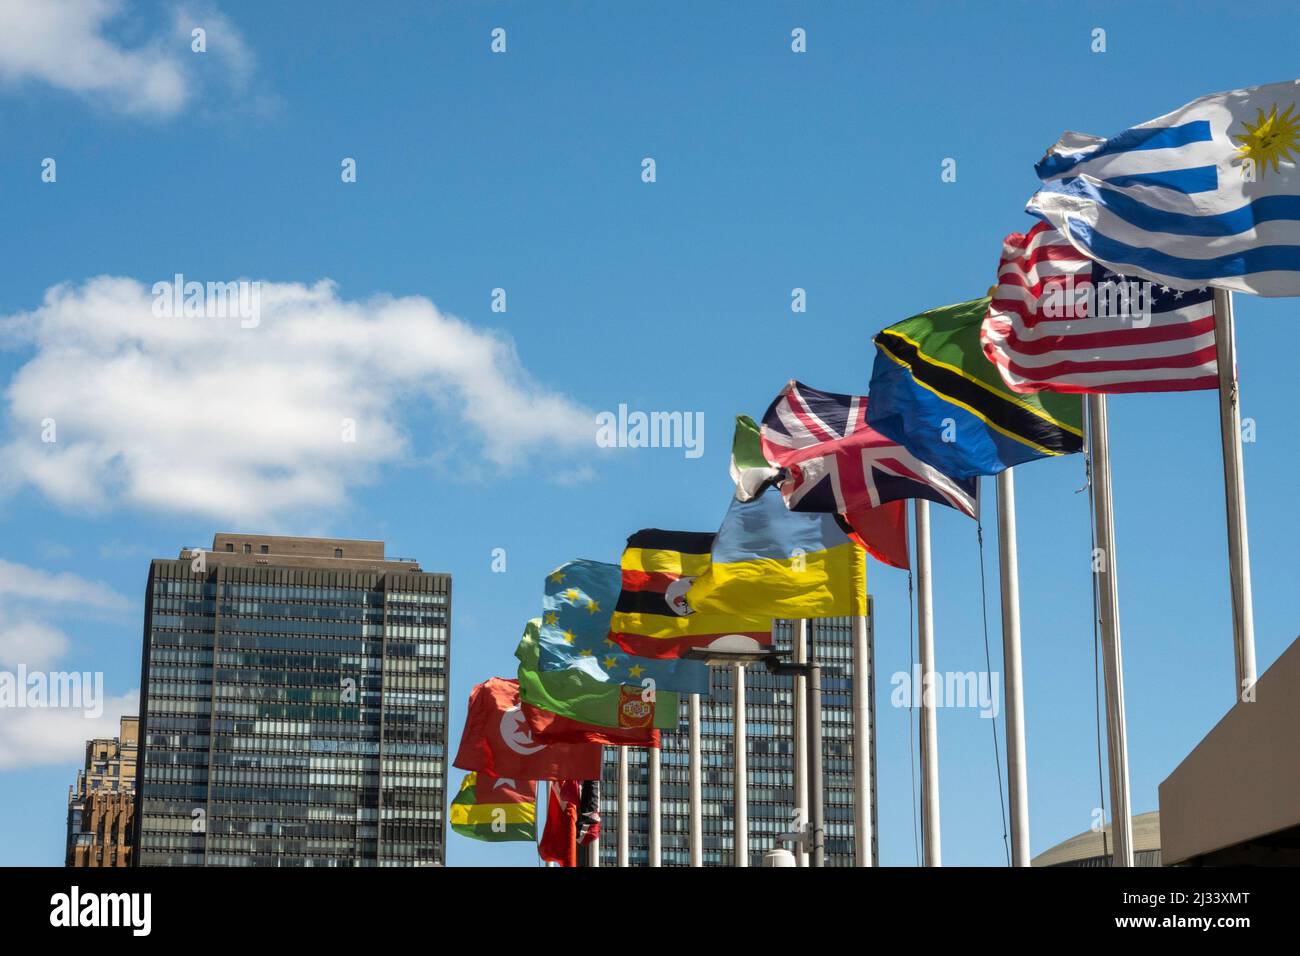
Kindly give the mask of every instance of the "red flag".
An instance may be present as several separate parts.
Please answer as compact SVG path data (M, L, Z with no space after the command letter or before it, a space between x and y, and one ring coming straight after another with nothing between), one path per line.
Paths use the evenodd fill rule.
M558 863L561 867L577 867L577 848L579 804L581 799L581 783L573 780L565 780L551 785L545 827L537 849L542 860Z
M660 748L659 731L653 727L615 728L599 726L574 720L522 701L521 707L534 741L549 744L567 743L571 744L586 743L620 746L642 746Z
M601 745L594 743L545 743L535 740L520 705L517 680L493 678L476 686L470 696L467 716L454 766L466 770L480 771L494 776L520 780L553 780L598 779L601 773Z
M854 511L844 516L853 532L850 536L876 559L891 566L906 569L910 567L906 505L906 500L896 500L871 508Z

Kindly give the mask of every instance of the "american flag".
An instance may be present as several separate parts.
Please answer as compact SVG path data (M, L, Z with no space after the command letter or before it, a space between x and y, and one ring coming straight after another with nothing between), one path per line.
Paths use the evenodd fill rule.
M1059 231L1042 221L1025 234L1011 234L1005 239L998 280L980 335L986 356L998 367L1006 384L1014 391L1103 392L1108 393L1174 391L1216 388L1218 384L1215 350L1213 294L1209 289L1182 291L1116 274L1078 252Z
M919 460L903 447L866 425L867 397L822 392L791 380L764 414L761 431L763 452L768 460L786 470L779 487L788 507L793 510L845 514L908 498L922 498L953 507L974 518L978 512L978 479L955 480Z

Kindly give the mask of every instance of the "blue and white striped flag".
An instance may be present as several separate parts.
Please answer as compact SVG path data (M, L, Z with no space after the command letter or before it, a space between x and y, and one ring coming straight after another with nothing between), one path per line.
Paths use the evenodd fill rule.
M1267 296L1300 296L1300 80L1208 95L1166 115L1106 139L1068 132L1035 167L1044 185L1028 202L1027 211L1054 225L1082 253L1125 275L1140 275L1173 288L1186 290L1211 286Z

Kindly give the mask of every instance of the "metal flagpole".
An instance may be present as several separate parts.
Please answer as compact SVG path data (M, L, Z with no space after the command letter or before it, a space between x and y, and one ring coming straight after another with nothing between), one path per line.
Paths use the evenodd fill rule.
M853 680L852 699L855 735L853 744L855 865L859 867L870 867L872 863L872 796L870 784L871 742L871 717L869 709L869 688L872 663L867 634L868 625L866 616L852 617L853 646Z
M1253 606L1245 498L1239 394L1236 371L1235 326L1231 291L1214 289L1217 366L1218 370L1221 435L1224 473L1236 672L1235 700L1253 699L1253 688L1256 678Z
M1018 867L1030 866L1029 818L1022 680L1022 668L1014 480L1012 470L1008 467L996 476L1001 600L1004 652L1004 688L1012 863Z
M629 838L628 834L629 818L629 802L628 798L629 780L628 753L627 746L619 747L618 776L618 825L617 866L626 868L629 864Z
M648 764L648 852L649 856L648 865L652 867L661 867L661 781L660 750L656 748L646 748Z
M744 663L736 663L734 671L733 728L734 732L733 763L734 816L733 825L734 866L749 867L747 795L747 762L746 747L747 743L745 677Z
M808 823L808 794L807 763L808 759L806 706L807 690L805 677L796 674L793 678L793 695L794 752L793 756L795 805L798 816L795 821L795 830L804 826ZM800 619L791 621L792 631L792 663L803 664L807 659L806 646L808 621ZM797 866L809 866L808 856L804 843L795 845L794 853Z
M929 515L929 501L914 499L919 659L921 682L920 747L922 778L922 811L924 862L926 866L941 866L939 783L937 752L937 723L936 714L932 600Z
M549 816L549 781L543 780L537 782L537 802L535 810L535 827L540 865L544 867L551 865L546 861L540 861L540 845L544 830L543 815L542 810L546 808L546 815Z
M1117 574L1108 436L1106 394L1089 394L1088 399L1089 439L1096 546L1100 553L1093 556L1094 572L1098 576L1099 610L1107 716L1108 752L1115 866L1131 867L1133 863L1130 798L1118 601Z
M811 619L808 623L806 650L808 661L808 689L807 696L809 765L808 769L809 811L808 831L810 846L810 867L824 867L824 810L823 787L824 783L821 690L821 671L816 659L816 625Z
M689 698L689 825L690 867L702 867L702 779L701 756L701 702L699 694L691 694Z

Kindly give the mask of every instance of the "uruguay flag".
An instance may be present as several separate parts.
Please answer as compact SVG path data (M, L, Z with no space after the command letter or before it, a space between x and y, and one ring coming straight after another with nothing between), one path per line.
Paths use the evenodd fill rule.
M1054 225L1081 252L1123 275L1140 275L1174 289L1189 290L1210 286L1267 296L1300 296L1300 80L1204 96L1169 114L1106 139L1066 132L1035 168L1045 185L1029 200L1027 211Z

